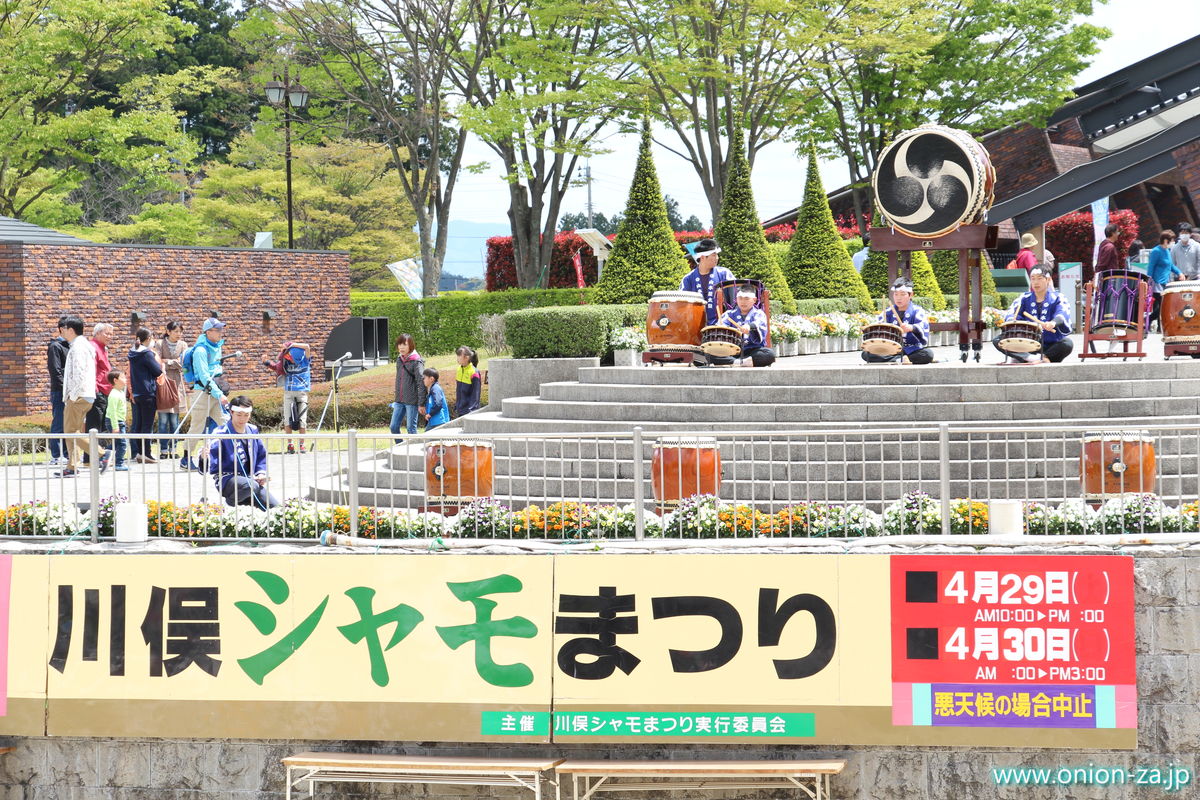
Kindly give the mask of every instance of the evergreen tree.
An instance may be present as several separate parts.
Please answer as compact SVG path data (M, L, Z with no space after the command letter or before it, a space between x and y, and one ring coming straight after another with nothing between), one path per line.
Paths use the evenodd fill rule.
M797 299L816 299L840 297L858 298L868 312L875 306L838 232L819 173L815 145L810 145L808 173L803 201L783 267L783 272L790 288Z
M645 303L653 292L676 289L686 270L686 258L672 231L652 157L649 124L647 120L643 125L640 150L625 212L617 232L612 251L606 263L595 294L597 304Z
M959 284L958 251L940 250L932 252L931 261L936 279L944 294L959 294ZM985 251L982 255L982 289L985 305L989 302L999 303L998 292L995 282L990 270L990 266Z
M945 310L947 303L935 276L930 262L924 251L917 250L911 252L911 274L915 296L930 304L929 310ZM883 298L888 296L888 255L883 252L871 250L862 271L862 277L872 297ZM877 213L872 224L877 227L881 223Z
M758 217L752 191L749 168L740 126L736 131L731 144L732 156L719 218L715 227L715 237L722 250L720 264L728 269L738 278L759 280L770 290L773 313L795 313L796 307L795 300L774 254L769 248Z

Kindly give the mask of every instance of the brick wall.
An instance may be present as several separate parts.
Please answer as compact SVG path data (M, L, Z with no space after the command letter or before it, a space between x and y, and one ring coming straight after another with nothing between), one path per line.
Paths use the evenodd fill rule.
M21 266L20 244L0 242L0 416L23 413L26 400L25 374L23 368L28 360L25 348L26 341L23 331L24 309L24 277ZM46 391L48 401L48 383Z
M0 249L1 315L18 332L17 359L5 358L5 363L24 363L24 370L0 371L0 414L13 415L48 409L49 384L45 368L45 344L54 335L57 317L68 312L82 315L89 331L94 322L111 322L117 331L109 352L115 368L126 369L126 355L133 339L130 316L133 311L146 312L146 324L158 335L171 318L184 324L184 339L194 342L209 311L216 311L227 324L225 354L243 350L245 358L226 362L226 372L234 389L270 386L274 377L259 365L259 357L289 339L308 342L319 359L330 330L349 316L349 271L347 254L331 252L174 247L84 245L9 245L7 258ZM19 304L10 311L9 286L24 274ZM263 313L267 309L277 313L270 333L264 332ZM3 338L11 326L0 329L0 349L15 346ZM9 384L10 375L24 387Z
M1112 209L1130 209L1138 215L1139 237L1148 246L1154 246L1152 242L1160 230L1161 226L1157 212L1149 197L1145 183L1141 183L1112 195Z
M1002 130L983 141L997 172L996 203L1002 202L1032 189L1056 176L1059 172L1051 151L1049 139L1045 130L1025 125L1019 127Z
M1079 123L1078 118L1072 118L1054 126L1054 131L1048 131L1051 144L1068 145L1089 149L1090 145Z
M1195 208L1200 198L1200 140L1183 146L1172 152L1178 167L1180 176L1187 191L1190 195L1191 201L1190 206L1187 210L1187 215L1191 223L1196 223Z

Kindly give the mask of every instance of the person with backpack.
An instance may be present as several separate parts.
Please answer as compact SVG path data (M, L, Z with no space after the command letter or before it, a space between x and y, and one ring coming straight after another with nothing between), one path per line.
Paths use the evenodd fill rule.
M184 352L182 359L184 381L201 393L194 402L188 434L204 435L207 422L210 418L217 426L223 425L227 417L223 407L226 397L218 381L223 372L222 361L223 332L226 325L218 318L210 317L203 323L202 332L195 345ZM187 440L180 462L180 469L204 472L203 457L197 462L190 457L192 453L205 447L205 440L201 438Z
M286 444L286 454L295 454L296 450L290 437L294 430L298 432L299 453L304 454L306 450L304 438L307 426L308 394L311 388L311 361L309 356L310 345L299 342L285 342L277 359L271 360L264 353L263 364L275 373L283 389L282 423L284 431L289 437Z

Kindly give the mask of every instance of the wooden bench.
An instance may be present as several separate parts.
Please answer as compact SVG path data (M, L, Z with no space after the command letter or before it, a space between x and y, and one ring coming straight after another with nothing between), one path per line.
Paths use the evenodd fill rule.
M824 800L830 798L829 780L831 776L843 772L846 760L832 759L828 760L734 761L595 761L567 760L554 767L557 773L571 776L574 800L591 800L597 793L678 790L704 790L795 789L800 797Z
M305 752L282 759L287 772L286 799L291 800L293 790L306 783L309 797L313 796L315 784L345 782L423 784L447 784L473 786L507 786L528 789L534 794L534 800L541 800L543 779L555 784L553 776L546 774L563 760L557 758L527 759L471 758L362 754L327 752Z

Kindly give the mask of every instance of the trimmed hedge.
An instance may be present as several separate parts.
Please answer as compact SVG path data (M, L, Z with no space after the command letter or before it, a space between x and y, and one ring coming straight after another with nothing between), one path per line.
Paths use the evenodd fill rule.
M957 294L959 288L958 251L938 250L930 253L930 259L936 279L944 295ZM987 256L986 251L982 251L982 287L984 296L997 294L997 288L990 270L990 260Z
M477 349L485 344L478 320L483 315L503 313L510 310L578 303L582 294L585 302L591 302L595 289L582 289L509 290L500 292L445 292L433 298L412 301L404 292L351 292L351 316L388 316L390 336L393 340L402 333L409 333L414 337L418 351L427 356L451 353L463 344Z
M514 358L544 358L601 357L608 355L612 349L609 343L612 331L618 328L645 324L647 309L646 304L616 304L612 305L561 306L510 311L504 314L505 334Z
M806 299L797 301L798 314L808 316L832 313L857 313L865 308L869 309L871 306L863 306L858 298L841 297L841 298Z

